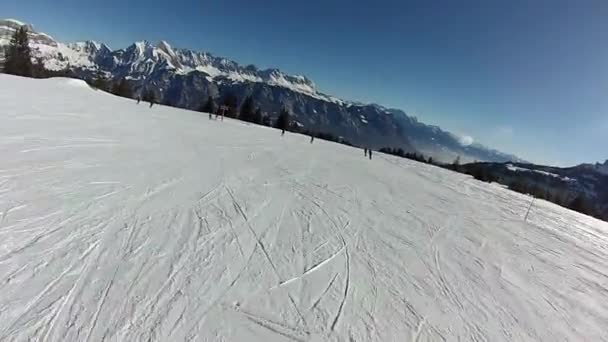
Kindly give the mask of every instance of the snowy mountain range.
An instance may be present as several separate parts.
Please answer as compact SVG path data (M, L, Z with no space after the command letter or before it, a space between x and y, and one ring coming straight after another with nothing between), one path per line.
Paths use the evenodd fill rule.
M34 30L33 26L12 19L0 20L0 52L8 45L10 38L17 28L24 25L28 27L34 57L40 60L48 70L68 70L84 80L101 74L114 82L124 79L128 80L135 91L152 90L164 104L183 108L198 109L209 95L217 99L228 92L236 95L240 102L250 94L265 113L275 119L282 105L287 106L293 114L296 124L303 129L331 133L355 144L377 148L388 146L420 151L439 160L450 161L460 155L463 162L476 160L500 162L509 161L520 161L517 157L488 148L482 145L465 142L458 136L435 126L426 125L401 110L388 108L375 104L364 104L343 100L320 92L313 81L302 75L289 75L277 69L260 70L253 65L243 66L233 61L204 52L173 48L169 43L162 41L155 45L145 41L135 43L125 49L113 50L105 44L90 41L66 44L57 41L48 35Z

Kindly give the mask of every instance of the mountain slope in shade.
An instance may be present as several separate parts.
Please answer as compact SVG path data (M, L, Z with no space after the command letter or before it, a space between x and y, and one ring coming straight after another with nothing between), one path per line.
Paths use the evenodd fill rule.
M400 147L410 151L418 150L438 160L451 161L460 155L462 161L520 161L517 157L491 149L479 144L463 145L458 137L437 127L423 124L400 110L387 108L374 104L364 104L342 100L319 91L314 82L304 76L286 74L277 69L260 70L253 65L243 66L233 61L207 53L175 48L165 41L154 44L144 41L135 43L125 49L113 50L103 44L92 41L68 44L57 42L49 36L35 31L28 25L31 32L32 44L35 56L41 59L49 70L62 70L69 69L82 78L92 78L100 73L115 82L123 78L128 79L138 94L145 89L152 89L164 104L197 110L209 96L218 98L230 91L242 102L246 96L252 96L264 112L276 119L282 106L287 106L293 114L294 123L303 129L330 133L354 144L371 148ZM0 25L0 48L6 45L15 28L22 24L13 20L1 20Z
M604 163L586 164L584 164L580 165L580 167L594 170L604 175L608 176L608 161L607 159Z

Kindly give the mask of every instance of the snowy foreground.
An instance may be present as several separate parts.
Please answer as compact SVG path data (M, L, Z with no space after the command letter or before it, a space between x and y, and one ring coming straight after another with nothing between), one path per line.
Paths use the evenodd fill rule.
M77 80L30 80L0 75L0 340L83 341L291 341L537 341L608 341L608 224L541 201L534 202L524 222L532 198L441 169L377 153L373 161L364 159L362 150L317 140L312 146L306 136L288 134L282 139L278 131L230 120L212 121L204 114L157 106L153 108L91 89Z

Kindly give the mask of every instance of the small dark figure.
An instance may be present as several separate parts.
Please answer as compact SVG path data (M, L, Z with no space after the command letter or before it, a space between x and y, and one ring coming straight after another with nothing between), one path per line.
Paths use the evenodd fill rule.
M152 108L154 104L155 103L151 101L150 104L150 106L148 107Z
M366 158L368 154L368 152L367 148L364 148L364 154Z
M209 114L209 120L213 119L212 118L212 114L210 112Z
M285 131L283 128L282 131L281 136L284 136L285 132Z
M314 136L311 136L310 144L311 143L312 144L314 140Z
M370 148L369 153L369 158L371 161L372 157L372 151Z
M137 104L139 104L141 101L141 96L138 96L137 100Z

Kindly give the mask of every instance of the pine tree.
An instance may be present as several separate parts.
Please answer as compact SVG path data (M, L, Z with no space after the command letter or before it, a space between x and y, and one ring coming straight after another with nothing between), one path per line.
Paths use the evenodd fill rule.
M576 211L582 213L589 215L593 215L594 214L593 209L587 198L582 194L580 194L570 203L568 207L571 209Z
M250 122L254 122L254 106L253 99L251 96L247 96L249 97L246 97L242 105L240 110L239 119L245 121Z
M114 84L111 91L114 94L118 96L129 98L133 98L133 93L127 81L123 78L119 82Z
M46 69L43 61L42 58L38 57L39 58L35 58L35 62L32 65L32 77L39 78L45 78L49 76L49 72Z
M92 86L97 89L104 91L108 91L109 89L108 81L105 77L101 71L98 71L95 76L93 80L91 82L91 86Z
M253 116L253 122L259 125L263 124L263 115L261 110L260 107L257 107Z
M212 96L209 96L205 104L200 107L199 110L200 112L209 113L215 113L216 109L216 105Z
M29 46L29 40L26 27L23 26L17 30L11 39L8 49L6 49L4 71L5 73L20 76L29 77L33 77L33 67L31 57L31 50Z
M153 90L149 89L151 90L144 90L142 100L150 103L151 104L156 103L156 95Z
M289 120L290 120L289 116L290 116L288 111L286 107L282 107L280 114L275 124L275 128L283 130L287 130L289 127Z
M222 105L227 106L229 111L225 113L225 116L228 117L235 118L237 113L236 111L238 104L238 100L236 96L231 93L226 93L228 94L225 94L222 101Z

